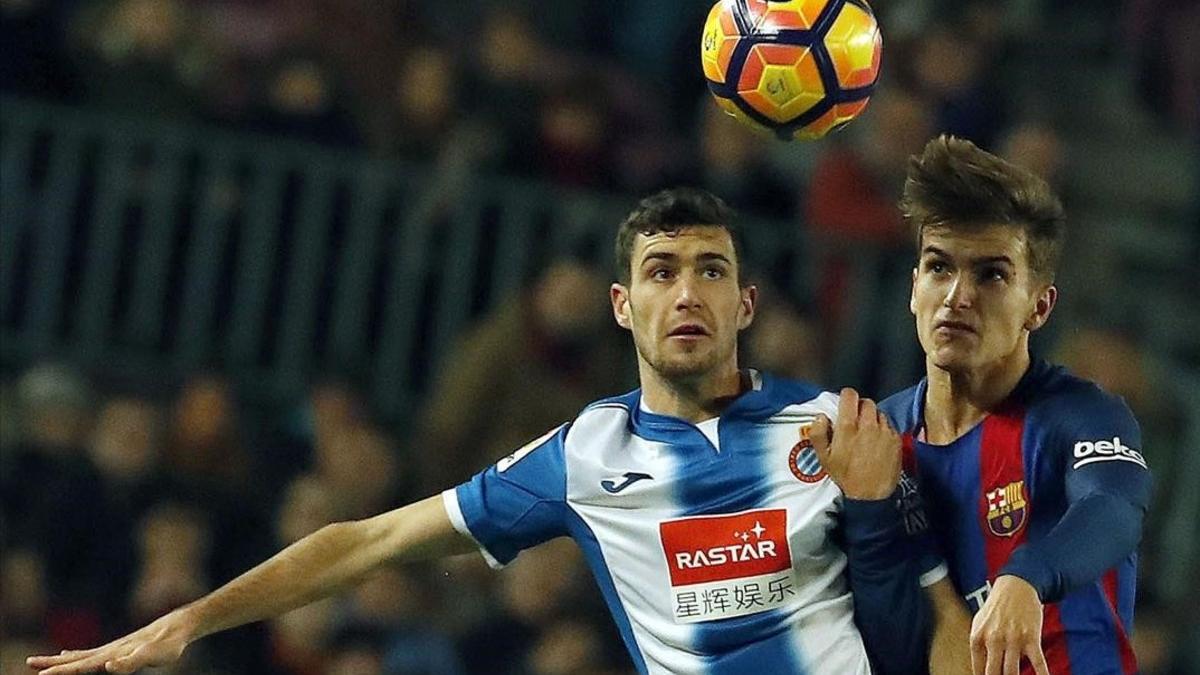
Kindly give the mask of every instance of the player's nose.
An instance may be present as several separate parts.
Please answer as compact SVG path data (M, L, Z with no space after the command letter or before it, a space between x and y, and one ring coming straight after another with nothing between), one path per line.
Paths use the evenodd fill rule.
M965 308L970 307L973 302L976 290L970 280L964 275L959 275L954 280L949 287L943 300L944 307L953 308Z
M702 302L696 280L687 275L681 275L675 287L676 293L676 298L675 305L677 309L693 309L702 305Z

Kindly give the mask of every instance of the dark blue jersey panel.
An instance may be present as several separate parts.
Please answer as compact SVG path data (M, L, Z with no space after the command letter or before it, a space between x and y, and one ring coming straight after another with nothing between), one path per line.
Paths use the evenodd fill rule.
M1024 484L1000 496L997 485L980 485L979 457L985 453L980 426L945 447L913 442L919 483L930 519L951 569L952 578L975 612L983 604L995 574L989 574L985 549L1009 536L1025 537L1002 573L1018 573L1038 567L1039 584L1056 605L1065 644L1073 674L1134 672L1136 665L1129 647L1136 568L1136 544L1150 491L1151 478L1141 454L1141 431L1124 401L1058 367L1035 360L1003 407L1021 413L1022 428L1019 461L1023 461ZM919 436L924 414L926 385L924 381L885 400L880 406L902 433ZM989 527L989 505L1010 496L1020 496L1026 500L1022 533Z

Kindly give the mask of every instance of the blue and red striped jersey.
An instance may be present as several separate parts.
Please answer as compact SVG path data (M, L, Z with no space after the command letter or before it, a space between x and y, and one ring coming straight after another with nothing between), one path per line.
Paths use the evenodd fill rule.
M970 431L948 445L934 445L921 440L927 380L888 398L880 405L904 438L905 471L917 480L934 539L949 565L951 578L974 612L980 610L995 579L1020 564L1046 570L1045 579L1035 584L1045 603L1043 650L1054 675L1136 674L1137 664L1130 644L1137 565L1136 548L1141 518L1149 499L1150 476L1140 451L1142 434L1124 401L1054 365L1036 359L1010 396ZM1110 504L1117 504L1134 516L1125 520L1109 518Z

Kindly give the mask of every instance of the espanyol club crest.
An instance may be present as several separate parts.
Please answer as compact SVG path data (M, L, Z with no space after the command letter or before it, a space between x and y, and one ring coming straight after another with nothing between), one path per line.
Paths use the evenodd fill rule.
M801 481L807 483L817 483L826 477L827 473L820 464L810 438L811 425L807 424L799 428L800 441L791 449L788 459L789 468L794 476Z
M1009 537L1014 536L1023 526L1027 518L1028 508L1024 493L1024 481L1017 481L1001 487L986 492L987 512L987 520L989 528L994 535Z

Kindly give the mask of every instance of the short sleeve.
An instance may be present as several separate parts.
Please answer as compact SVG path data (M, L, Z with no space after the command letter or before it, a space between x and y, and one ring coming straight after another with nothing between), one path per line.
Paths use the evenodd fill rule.
M1132 413L1122 400L1093 388L1061 411L1052 440L1057 454L1055 458L1064 470L1067 502L1074 503L1096 494L1121 496L1133 504L1144 509L1150 504L1151 476L1141 450L1141 431Z
M511 562L520 551L556 537L567 534L565 493L566 479L564 445L569 425L563 425L535 440L458 486L443 493L443 500L452 523L458 531L476 541L489 565L499 568Z

